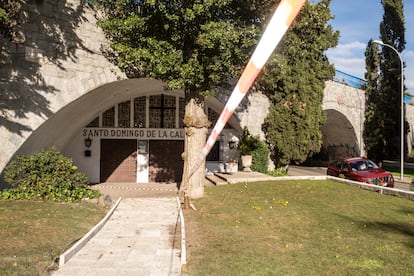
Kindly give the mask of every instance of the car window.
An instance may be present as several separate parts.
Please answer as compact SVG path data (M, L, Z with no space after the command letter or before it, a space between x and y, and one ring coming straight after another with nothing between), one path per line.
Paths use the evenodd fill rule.
M351 161L350 166L353 171L355 171L359 170L359 166L358 162L352 162Z
M352 169L352 170L361 171L369 170L373 169L377 169L378 167L373 161L369 160L362 160L355 162L351 162L350 165Z
M332 163L332 166L337 168L340 169L341 167L341 162L339 161L334 161L336 162Z
M378 167L373 161L369 160L367 160L367 165L368 169L377 169Z

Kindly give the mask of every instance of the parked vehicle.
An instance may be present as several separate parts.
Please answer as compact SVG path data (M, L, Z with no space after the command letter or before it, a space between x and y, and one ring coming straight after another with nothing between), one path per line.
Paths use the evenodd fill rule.
M391 172L387 171L380 167L372 161L366 158L360 157L356 157L352 158L347 158L338 160L333 162L328 166L327 171L327 175L344 178L360 182L377 185L389 187L394 187L394 180L393 176Z

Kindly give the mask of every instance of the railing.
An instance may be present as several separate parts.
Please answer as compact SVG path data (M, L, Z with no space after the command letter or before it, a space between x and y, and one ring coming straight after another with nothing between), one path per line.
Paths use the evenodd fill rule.
M365 86L366 88L366 81L357 77L353 76L338 70L335 70L335 75L333 81L340 83L359 89L364 89Z

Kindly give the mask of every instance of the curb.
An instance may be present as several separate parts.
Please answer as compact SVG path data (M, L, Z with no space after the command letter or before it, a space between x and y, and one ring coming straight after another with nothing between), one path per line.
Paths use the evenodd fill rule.
M396 196L402 198L408 199L409 200L414 201L414 192L412 191L407 191L395 188L386 187L359 182L341 178L331 176L327 176L327 180L328 179L341 183L359 187L362 188L373 191L380 191L381 194Z
M396 196L402 198L414 201L414 191L407 191L396 188L384 187L355 181L342 178L325 175L319 176L288 176L274 177L272 180L317 180L332 180L339 183L346 184L354 186L358 186L358 187L373 191L380 191L381 194ZM246 182L244 181L238 181L241 182Z
M185 272L187 263L186 260L186 243L185 224L184 217L182 209L181 201L180 201L179 197L177 197L177 201L179 212L180 221L181 231L181 255L180 259L181 263L181 272Z
M79 240L70 248L63 253L59 258L59 268L63 266L72 257L102 228L112 215L122 199L121 196L114 205L102 220L97 224L86 234Z

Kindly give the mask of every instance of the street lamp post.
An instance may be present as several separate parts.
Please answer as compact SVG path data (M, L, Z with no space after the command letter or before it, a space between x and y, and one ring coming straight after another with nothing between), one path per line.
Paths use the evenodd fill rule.
M404 74L403 61L401 56L399 52L392 46L383 42L380 40L374 40L373 43L377 43L377 44L391 48L398 56L400 60L401 68L401 136L400 140L401 144L400 147L401 147L400 174L400 179L403 180L404 168Z

